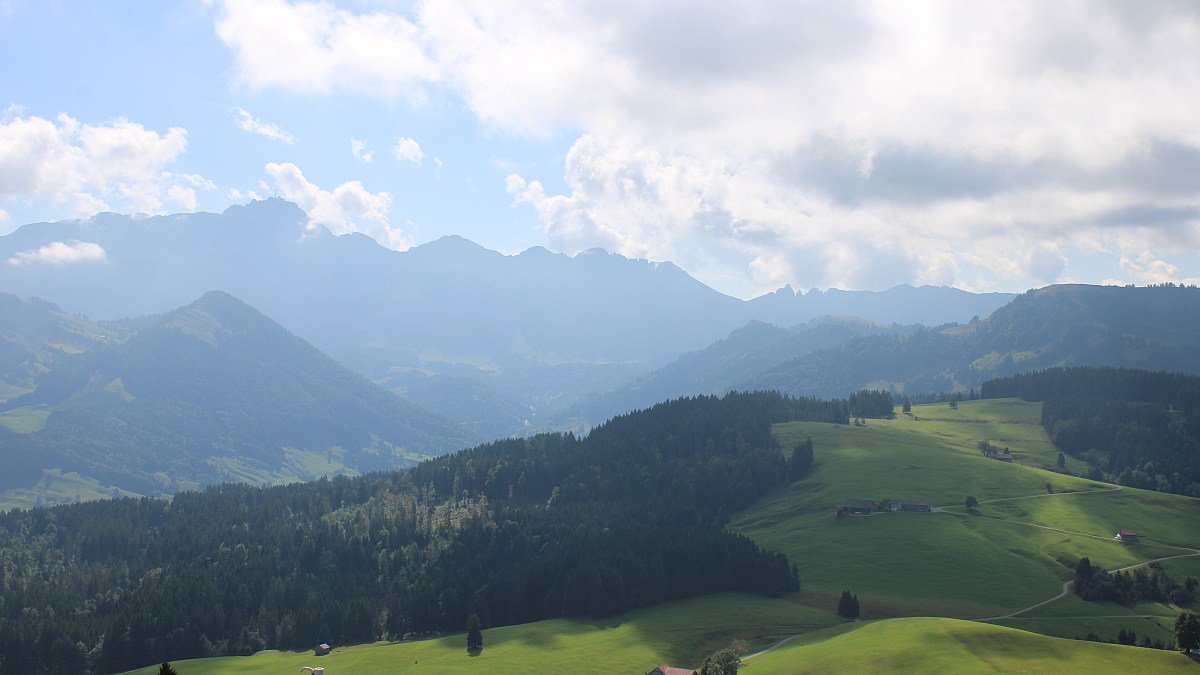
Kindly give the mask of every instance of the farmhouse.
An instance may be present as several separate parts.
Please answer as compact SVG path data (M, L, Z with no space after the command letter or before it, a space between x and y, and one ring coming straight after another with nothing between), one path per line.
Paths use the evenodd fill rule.
M1122 529L1116 534L1115 539L1126 543L1134 543L1139 542L1138 535L1135 531L1127 529Z
M932 510L930 502L925 500L898 499L900 500L892 500L889 504L888 509L894 512L905 512L928 513Z
M1013 455L1008 452L988 452L986 456L990 459L993 459L1010 463L1014 461Z
M677 668L665 665L658 665L646 675L697 675L697 671L691 669L681 668Z
M842 502L838 509L838 515L869 515L874 511L875 505L874 501L859 499L847 499Z

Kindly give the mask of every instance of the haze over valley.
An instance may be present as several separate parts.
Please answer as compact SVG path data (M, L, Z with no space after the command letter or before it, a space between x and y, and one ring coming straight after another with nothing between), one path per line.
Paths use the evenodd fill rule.
M0 673L183 675L575 672L677 675L934 672L1189 673L1200 653L1200 324L1200 9L1188 3L777 3L497 3L478 0L174 0L138 3L0 1L0 188Z

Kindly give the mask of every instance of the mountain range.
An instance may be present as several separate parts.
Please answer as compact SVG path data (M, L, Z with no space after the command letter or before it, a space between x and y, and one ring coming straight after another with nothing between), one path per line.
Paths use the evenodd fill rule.
M14 468L0 482L13 504L39 496L62 500L48 489L69 478L88 495L167 493L226 480L272 483L398 467L483 440L554 430L584 431L618 415L678 397L773 389L802 397L841 398L861 389L882 389L901 396L977 389L987 379L1051 366L1104 365L1200 373L1200 290L1189 287L1052 286L1008 298L949 289L900 287L881 293L831 291L796 294L789 287L748 302L723 296L673 266L593 251L570 257L535 248L510 257L453 236L398 254L363 236L308 232L304 212L278 199L211 214L142 218L104 214L92 220L27 226L0 240L0 280L9 287L70 304L0 294L0 453ZM252 304L225 291L195 291L209 282L256 297ZM65 249L104 252L52 262ZM193 290L197 294L164 311L159 306ZM969 319L930 323L970 312Z
M571 257L536 247L508 256L453 235L403 252L388 250L363 234L335 236L323 228L308 228L308 216L292 202L270 199L230 208L221 214L199 213L152 217L101 214L91 219L26 225L0 239L0 290L54 302L67 313L108 320L166 312L189 303L211 289L221 289L251 305L345 365L428 408L464 424L481 437L519 433L557 417L587 394L615 389L691 351L700 350L754 320L788 328L822 316L855 316L882 323L939 325L987 315L1014 297L1005 293L975 294L951 288L901 286L881 292L827 290L798 293L787 287L746 302L714 291L671 263L632 259L595 249Z

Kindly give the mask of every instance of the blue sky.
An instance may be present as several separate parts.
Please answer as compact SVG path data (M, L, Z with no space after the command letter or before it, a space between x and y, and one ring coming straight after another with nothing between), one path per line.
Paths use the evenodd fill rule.
M131 2L0 0L0 235L28 222L86 217L103 210L131 213L213 211L274 193L300 203L316 225L340 232L361 231L398 250L454 233L509 254L536 245L571 254L598 246L633 257L672 261L721 291L745 298L780 287L882 289L904 282L1012 292L1053 283L1197 283L1200 272L1200 9L1192 2L709 2L581 2L193 0Z

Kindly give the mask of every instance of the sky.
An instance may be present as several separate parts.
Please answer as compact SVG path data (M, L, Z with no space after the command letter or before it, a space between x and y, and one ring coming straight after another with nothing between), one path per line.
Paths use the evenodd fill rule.
M0 0L0 235L28 223L119 213L217 212L252 199L281 196L304 207L314 227L365 233L397 251L454 233L510 255L535 245L570 254L597 247L630 257L673 262L721 292L746 299L782 287L882 290L901 283L948 285L975 291L1019 291L1055 283L1143 284L1200 282L1200 4L1190 0L1125 2L936 0L831 2L441 0L312 2L293 0Z

